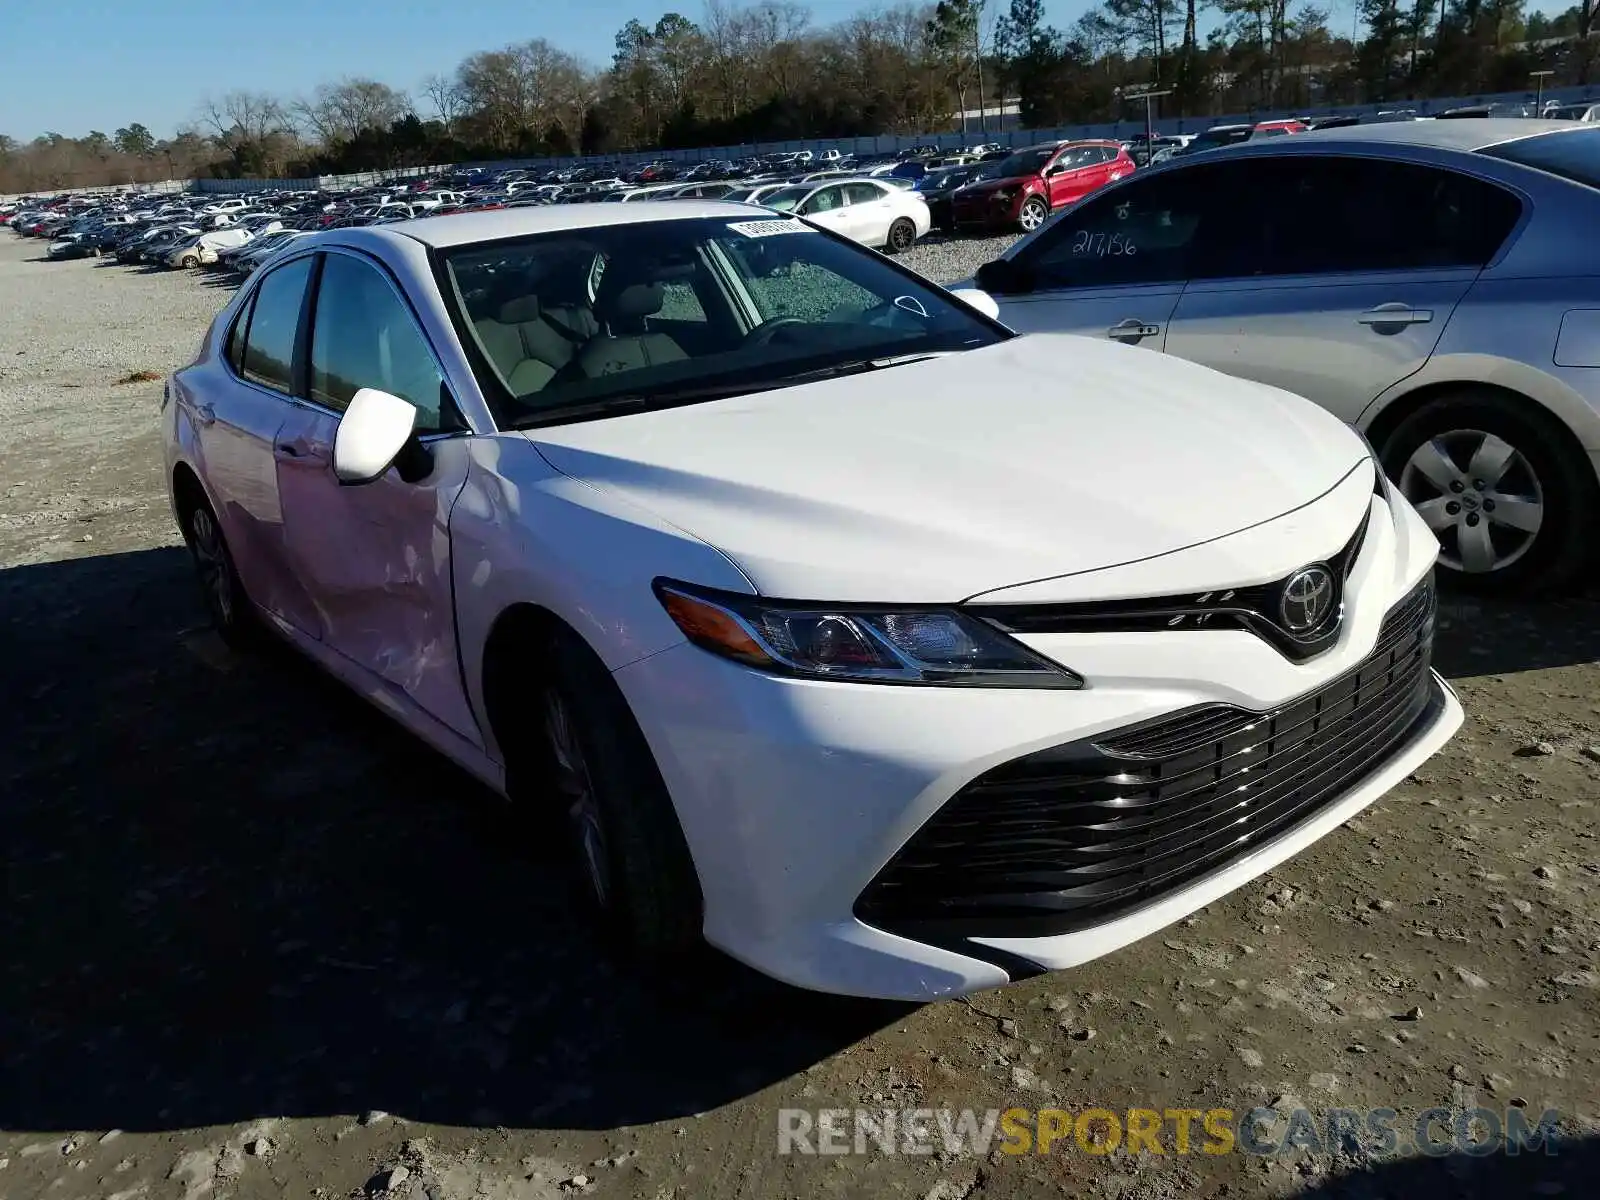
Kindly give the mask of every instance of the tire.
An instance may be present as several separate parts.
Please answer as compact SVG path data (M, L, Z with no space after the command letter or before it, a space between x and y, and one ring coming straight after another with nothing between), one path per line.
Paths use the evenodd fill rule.
M1385 440L1380 452L1387 473L1441 538L1440 580L1460 589L1486 595L1540 595L1562 590L1588 567L1593 555L1584 535L1584 523L1600 496L1593 468L1574 447L1567 428L1532 401L1486 389L1467 388L1432 399L1402 421Z
M182 509L182 533L195 567L203 599L215 631L231 647L240 651L259 645L261 629L255 610L244 589L219 522L209 503L202 497L193 497Z
M887 254L899 254L911 248L917 238L915 224L909 218L898 218L889 227L886 239L885 250Z
M698 949L702 943L703 901L695 868L674 808L651 751L615 682L586 644L562 628L551 635L544 656L549 669L536 702L549 804L558 810L583 891L607 936L622 954L637 961L652 962ZM535 798L520 796L514 784L513 801Z
M1043 200L1036 196L1031 196L1025 200L1019 213L1018 225L1025 232L1031 232L1043 224L1049 215L1049 206Z
M180 259L179 266L184 269L193 269L199 267L199 261L197 257L190 255L185 255Z

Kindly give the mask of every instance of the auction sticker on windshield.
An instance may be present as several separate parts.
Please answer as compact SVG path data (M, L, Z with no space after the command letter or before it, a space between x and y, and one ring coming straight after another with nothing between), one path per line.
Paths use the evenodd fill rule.
M756 238L791 233L814 232L812 228L796 218L784 218L782 219L765 219L743 222L730 223L728 228L748 237Z

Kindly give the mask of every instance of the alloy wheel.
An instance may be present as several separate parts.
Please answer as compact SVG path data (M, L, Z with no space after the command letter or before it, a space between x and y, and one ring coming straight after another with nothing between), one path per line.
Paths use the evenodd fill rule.
M1024 232L1031 232L1039 227L1044 221L1045 213L1042 205L1035 201L1031 200L1024 203L1019 216L1019 223Z
M1400 489L1441 541L1440 564L1468 574L1487 574L1507 568L1527 554L1538 537L1546 513L1543 484L1525 456L1502 438L1480 430L1454 430L1434 436L1415 449L1406 462L1399 481Z
M595 900L603 909L609 904L611 892L608 846L603 816L585 753L568 705L558 689L550 687L545 694L545 729L554 765L554 784L583 859L584 870Z
M232 623L235 609L231 573L220 531L210 510L200 505L192 513L190 519L190 546L207 604L211 608L213 620L224 629Z
M904 221L897 221L890 227L890 244L895 251L904 251L912 245L915 235L914 227Z

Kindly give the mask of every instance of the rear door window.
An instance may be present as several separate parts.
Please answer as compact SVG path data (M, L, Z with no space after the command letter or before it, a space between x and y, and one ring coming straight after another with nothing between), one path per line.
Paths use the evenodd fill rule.
M1250 161L1238 195L1250 197L1256 216L1225 257L1205 263L1205 274L1214 277L1303 275L1481 266L1493 257L1521 215L1521 200L1492 183L1434 166L1330 154Z
M294 356L306 288L314 258L309 255L274 270L264 278L255 295L240 372L244 378L261 386L292 394Z

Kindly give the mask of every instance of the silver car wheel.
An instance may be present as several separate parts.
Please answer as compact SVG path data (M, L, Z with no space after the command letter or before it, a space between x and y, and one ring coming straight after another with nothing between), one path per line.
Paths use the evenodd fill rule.
M1479 430L1455 430L1439 434L1419 446L1406 461L1399 482L1400 489L1441 541L1440 564L1468 574L1486 574L1505 569L1526 555L1536 540L1544 520L1545 501L1542 483L1525 456L1501 437Z
M1019 223L1024 232L1031 232L1043 224L1046 214L1043 205L1035 200L1031 199L1025 202L1019 214Z
M545 719L546 733L555 767L555 785L583 858L585 871L595 899L603 909L609 902L611 889L607 841L603 817L583 748L572 719L570 710L558 689L550 688L545 693Z
M190 518L190 547L207 601L212 609L213 619L224 628L232 623L234 615L234 600L231 573L221 535L214 518L208 508L201 506L194 509Z

